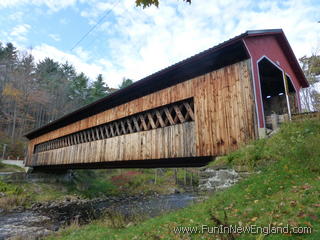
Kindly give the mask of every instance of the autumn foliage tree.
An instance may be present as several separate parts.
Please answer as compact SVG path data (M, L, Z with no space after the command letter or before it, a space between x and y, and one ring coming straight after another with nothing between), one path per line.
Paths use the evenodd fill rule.
M2 152L3 143L8 145L8 149L7 153L12 157L24 155L24 134L32 129L40 127L74 110L99 99L114 91L107 86L101 74L98 75L96 79L92 81L83 73L77 73L74 67L68 62L61 64L49 58L46 58L39 62L35 63L33 56L27 53L19 51L10 43L3 45L0 41L0 151Z
M310 85L310 87L302 90L302 104L306 111L320 111L320 85L319 87L320 81L320 55L318 54L313 54L312 56L308 57L305 56L299 59L303 70L308 81Z

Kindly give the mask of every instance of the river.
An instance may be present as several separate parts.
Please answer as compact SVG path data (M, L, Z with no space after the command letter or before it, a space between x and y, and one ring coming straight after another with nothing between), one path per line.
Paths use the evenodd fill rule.
M173 211L187 206L201 199L196 194L190 193L182 193L180 194L162 195L146 197L145 196L118 198L111 198L101 199L94 201L74 201L70 200L66 202L60 203L55 202L40 206L36 206L31 209L18 212L4 213L0 213L0 240L9 238L34 239L44 236L52 232L57 230L66 225L76 218L80 218L78 222L87 223L93 218L99 218L102 212L110 209L111 210L126 217L137 215L147 218L158 216L167 212ZM96 214L88 214L88 202Z

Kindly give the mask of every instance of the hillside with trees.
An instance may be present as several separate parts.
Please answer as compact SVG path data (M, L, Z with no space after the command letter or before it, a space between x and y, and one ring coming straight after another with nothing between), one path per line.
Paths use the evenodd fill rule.
M22 135L31 130L42 126L60 117L81 107L97 100L117 90L108 86L103 78L102 74L99 74L96 79L92 80L82 72L78 73L74 66L67 62L61 63L47 57L37 63L31 54L17 50L13 44L9 43L5 44L0 43L0 144L1 153L3 143L8 145L6 156L23 158L25 149L25 140ZM132 80L124 78L122 83L119 88L125 87L131 84Z

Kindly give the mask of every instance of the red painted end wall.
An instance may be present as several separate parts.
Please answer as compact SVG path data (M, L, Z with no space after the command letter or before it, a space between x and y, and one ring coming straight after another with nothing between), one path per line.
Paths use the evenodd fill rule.
M275 36L259 36L255 37L249 37L244 39L245 44L251 57L252 63L253 76L255 85L255 90L257 109L258 115L259 127L261 128L265 127L264 122L262 99L260 85L258 66L258 60L265 56L275 63L278 67L285 71L287 75L291 78L293 84L297 92L297 100L299 104L299 108L301 108L300 101L300 94L301 85L298 80L296 75L293 71L285 54L281 48ZM280 65L276 64L278 61Z

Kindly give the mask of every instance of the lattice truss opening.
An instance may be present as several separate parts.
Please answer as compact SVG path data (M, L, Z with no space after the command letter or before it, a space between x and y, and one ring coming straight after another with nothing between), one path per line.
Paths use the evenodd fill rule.
M34 149L34 153L42 152L87 142L105 139L127 134L161 128L183 123L189 121L194 121L194 104L193 97L189 99L173 103L126 117L81 131L42 143L36 145Z

